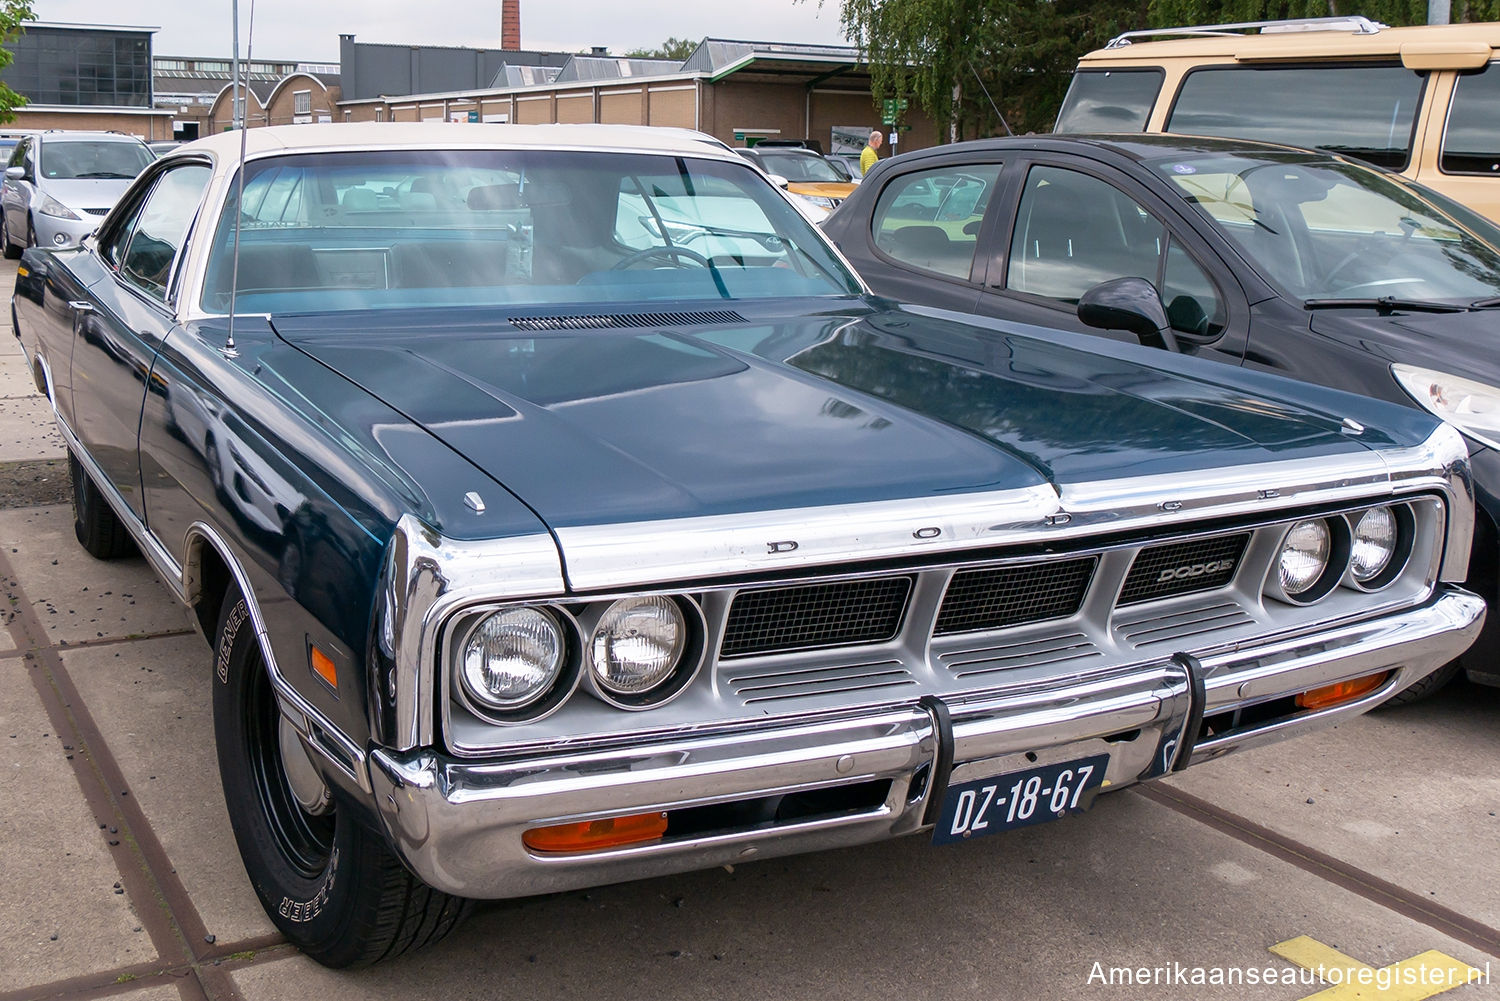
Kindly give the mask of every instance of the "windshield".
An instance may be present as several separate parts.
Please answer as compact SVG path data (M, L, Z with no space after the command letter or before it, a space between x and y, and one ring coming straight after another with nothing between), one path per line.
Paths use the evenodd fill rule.
M39 168L41 176L51 179L133 179L154 157L143 144L124 141L82 141L78 140L54 141L42 143Z
M678 156L570 151L421 151L297 154L253 161L246 170L236 310L258 312L393 308L433 305L607 304L625 300L726 299L859 294L859 285L803 217L749 165ZM227 312L231 296L233 193L210 252L201 306L209 312Z
M818 155L786 152L764 152L760 154L765 171L784 177L791 182L845 182L832 165Z
M1470 213L1462 220L1444 211L1442 205L1422 189L1359 165L1311 155L1291 153L1279 156L1191 156L1158 160L1149 164L1242 250L1261 273L1292 295L1306 300L1392 297L1411 301L1468 301L1500 295L1500 229Z

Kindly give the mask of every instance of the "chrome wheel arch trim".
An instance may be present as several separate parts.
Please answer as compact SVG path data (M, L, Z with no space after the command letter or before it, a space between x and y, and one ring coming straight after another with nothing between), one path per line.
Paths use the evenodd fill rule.
M182 577L182 600L191 608L202 595L202 558L205 547L211 548L226 567L236 588L245 601L267 673L283 715L309 746L327 763L366 792L370 791L365 751L296 690L281 669L274 653L262 611L254 589L241 563L223 537L212 525L200 520L192 523L183 537L186 555ZM212 645L214 637L207 637Z

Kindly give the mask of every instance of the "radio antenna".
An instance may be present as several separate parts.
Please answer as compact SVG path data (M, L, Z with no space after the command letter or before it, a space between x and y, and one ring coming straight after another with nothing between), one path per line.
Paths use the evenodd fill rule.
M971 60L966 60L971 71L978 81L986 99L990 104L993 110L1006 130L1008 137L1015 135L1004 116L990 95L982 77L977 72L973 65Z
M228 330L224 350L231 358L237 354L234 337L234 328L237 303L238 269L243 211L243 201L248 123L249 68L253 49L254 0L250 0L245 62L239 60L239 23L238 0L232 0L232 15L234 22L234 112L231 117L238 122L240 134L239 164L236 173L237 190L234 205L234 226ZM245 80L241 85L242 66Z

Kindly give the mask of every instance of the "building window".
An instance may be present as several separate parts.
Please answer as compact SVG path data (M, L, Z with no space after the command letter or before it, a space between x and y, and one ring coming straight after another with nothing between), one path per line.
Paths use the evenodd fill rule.
M14 61L3 73L5 82L36 105L95 105L117 107L150 107L152 64L148 34L105 30L52 28L34 25L10 45Z
M298 91L293 93L294 103L293 114L302 115L311 114L311 91Z
M375 121L380 122L385 121L385 108L377 108L375 111Z

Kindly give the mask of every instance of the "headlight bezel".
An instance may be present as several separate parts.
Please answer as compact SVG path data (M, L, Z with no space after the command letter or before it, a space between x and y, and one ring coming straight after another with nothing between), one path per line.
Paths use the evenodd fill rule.
M1347 513L1345 517L1350 529L1351 557L1345 584L1360 592L1372 593L1380 591L1388 587L1402 576L1410 560L1415 547L1416 534L1416 516L1410 505L1403 503L1393 503L1370 507ZM1382 508L1389 510L1395 518L1395 544L1388 562L1380 571L1368 579L1362 580L1355 576L1352 557L1352 547L1358 522L1370 511Z
M536 722L558 711L568 700L579 685L582 664L580 631L577 621L567 610L549 602L500 602L469 607L458 613L448 627L444 651L444 667L453 701L478 718L495 725L512 726ZM475 631L494 614L525 608L537 610L548 616L560 631L563 647L563 659L556 678L538 696L516 706L507 708L489 704L471 690L464 675L464 651Z
M1351 545L1351 527L1347 517L1339 515L1323 515L1298 519L1286 525L1282 532L1268 569L1265 592L1269 596L1292 605L1305 606L1317 603L1333 591L1348 574ZM1307 522L1321 522L1329 534L1329 554L1322 571L1306 589L1295 593L1287 592L1280 580L1281 554L1287 539L1296 528Z
M707 659L707 619L699 603L686 594L655 592L645 594L627 595L594 604L579 613L578 621L583 642L582 687L591 695L610 706L627 711L642 711L661 707L680 697L697 677ZM612 690L599 680L593 657L594 638L599 625L611 609L622 603L645 598L663 598L673 603L681 616L684 630L683 647L673 668L654 686L639 693L628 693Z

